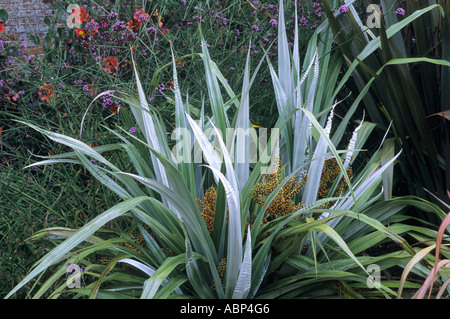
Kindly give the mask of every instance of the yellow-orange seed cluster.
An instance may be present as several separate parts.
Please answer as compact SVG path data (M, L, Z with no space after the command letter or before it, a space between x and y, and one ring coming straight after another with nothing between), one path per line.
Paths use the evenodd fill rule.
M325 161L322 172L321 176L321 180L317 196L317 199L321 199L326 198L329 196L338 196L346 190L347 184L344 177L341 178L333 194L329 195L330 190L336 179L338 178L341 171L337 161L334 157ZM352 181L353 175L352 168L350 165L347 169L347 174L350 181ZM333 205L334 201L328 203L325 208L329 208ZM342 163L344 161L341 159Z
M263 220L263 225L278 217L289 215L303 207L303 203L295 203L294 198L303 188L307 180L308 176L306 175L301 178L293 177L283 185L276 197L271 202L266 211L266 216ZM265 203L268 197L282 182L280 158L278 158L274 169L274 173L265 175L264 180L256 185L253 189L253 199L261 208ZM325 160L320 181L317 199L322 199L328 197L330 190L341 171L338 163L335 158ZM347 184L343 176L337 186L334 192L331 196L338 196L346 189ZM351 182L353 176L351 166L348 166L347 173ZM320 208L327 208L332 206L334 202L330 202Z
M208 230L210 234L212 234L214 227L214 218L216 203L217 196L215 188L212 185L205 193L204 198L203 200L197 199L196 198L197 205L198 205L202 215L203 219Z
M225 289L226 287L226 286L223 282L224 277L226 268L226 258L223 258L220 262L217 268L218 273L222 284L222 288ZM216 286L214 280L210 286L211 290L215 291L216 290Z
M290 215L298 210L302 207L302 203L295 204L294 197L300 192L304 185L305 181L294 176L284 184L275 198L270 203L266 211L266 216L263 220L263 224L282 216ZM277 162L274 166L274 173L265 175L263 182L257 184L253 189L253 199L261 208L265 204L268 196L282 183L280 158L277 158Z

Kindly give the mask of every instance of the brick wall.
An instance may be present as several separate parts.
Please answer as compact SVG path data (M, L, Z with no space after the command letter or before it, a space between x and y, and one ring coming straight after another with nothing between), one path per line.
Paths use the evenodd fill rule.
M9 17L5 25L5 34L10 37L18 38L22 35L25 36L30 33L35 33L42 39L47 30L47 26L43 21L46 16L52 16L52 11L49 4L46 3L42 0L0 0L0 8L7 10ZM25 42L32 51L39 51L39 48L30 41L27 38Z

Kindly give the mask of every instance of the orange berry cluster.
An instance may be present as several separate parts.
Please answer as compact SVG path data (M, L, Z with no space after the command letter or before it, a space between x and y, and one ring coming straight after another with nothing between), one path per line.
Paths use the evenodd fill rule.
M265 224L279 217L289 215L297 211L303 207L303 203L295 203L295 197L303 188L306 183L308 177L306 173L302 178L295 176L285 183L277 195L268 206L265 217L262 223ZM253 200L261 207L263 207L268 197L282 182L281 167L280 158L278 158L274 167L274 173L265 175L263 181L257 184L253 189ZM320 181L317 199L322 199L328 197L331 189L335 181L339 176L340 172L340 168L335 158L325 160ZM337 186L332 196L338 196L348 187L344 177L342 177ZM351 166L346 170L351 182L353 175ZM332 206L334 202L331 202L320 208L328 208Z
M326 198L329 196L338 196L344 192L347 187L348 186L343 175L340 180L333 194L328 195L336 179L340 176L341 170L335 158L333 158L326 160L324 164L321 176L321 180L317 196L317 199L321 199ZM347 174L351 182L353 178L352 166L347 167ZM321 208L327 208L331 207L334 203L334 201L325 205L326 207ZM342 163L345 161L341 158Z
M197 199L196 200L198 206L206 226L211 236L214 229L214 221L216 205L217 196L216 189L212 185L205 193L203 200ZM228 211L228 205L227 207L227 213ZM227 220L228 222L228 215Z
M217 268L218 273L221 281L222 283L222 288L225 289L226 287L226 286L223 282L225 272L226 268L226 258L223 258L220 262ZM210 286L211 290L215 291L216 290L216 286L214 280Z
M300 179L296 176L294 176L284 184L276 196L269 205L266 211L266 215L263 220L263 225L279 217L289 215L297 211L302 207L302 203L295 204L294 198L302 189L305 183L305 179ZM274 167L274 173L265 175L263 182L257 184L253 189L253 199L259 206L263 207L266 202L268 196L282 183L281 168L281 162L279 156Z
M212 234L214 227L214 218L216 203L217 196L215 188L212 185L205 193L204 198L203 200L197 199L196 198L197 205L198 205L202 215L203 219L208 230L210 234Z

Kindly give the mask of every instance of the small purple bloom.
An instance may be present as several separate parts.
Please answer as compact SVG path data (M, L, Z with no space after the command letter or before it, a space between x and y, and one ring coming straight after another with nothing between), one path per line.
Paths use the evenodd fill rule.
M111 98L111 95L107 94L103 96L102 97L102 105L104 108L108 108L112 106L114 103Z
M342 4L339 8L339 10L340 12L345 14L348 13L349 10L348 7L347 7L343 5Z
M129 129L129 133L133 134L134 133L138 130L137 129L136 127L132 127Z
M400 15L404 16L405 14L405 10L403 8L399 8L396 10L396 14L399 15Z
M108 19L113 20L116 18L117 18L117 13L113 11L112 12L108 14Z

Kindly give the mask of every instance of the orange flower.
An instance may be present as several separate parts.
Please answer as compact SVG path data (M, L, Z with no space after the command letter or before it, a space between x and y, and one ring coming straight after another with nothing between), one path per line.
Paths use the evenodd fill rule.
M155 9L154 14L153 12L152 18L153 18L157 19L159 28L162 28L163 24L161 21L162 17L159 15L158 10L159 9Z
M137 30L139 30L141 25L141 24L140 20L135 20L136 31Z
M176 64L181 67L184 67L186 62L187 61L177 60Z
M84 30L83 30L79 28L77 28L76 31L76 36L79 37L83 37L81 38L85 39L85 34Z
M133 16L133 19L127 22L127 25L129 29L132 29L134 27L137 29L135 30L139 30L141 26L141 17L147 18L150 16L142 10L144 9L142 7L141 9L136 11ZM140 14L137 13L140 12Z
M127 26L131 31L135 26L137 30L138 29L140 28L140 24L139 20L130 20L127 22Z
M83 22L87 20L87 10L82 8L81 8L79 12L79 17L82 23Z
M139 20L139 18L137 14L140 10L142 13L143 11L142 7L141 9L136 11L133 16L133 17L135 20Z
M118 65L116 57L112 57L106 58L105 56L104 61L104 67L105 71L109 72L111 75L113 72L113 70L117 70L117 65Z
M166 35L168 34L169 30L170 29L164 28L163 27L162 32L165 36Z
M75 21L81 24L87 20L87 10L80 7L79 7L72 10L72 15L76 16L75 17Z
M5 32L5 27L4 29L5 25L2 23L0 23L0 33L1 33Z
M135 20L140 20L139 16L137 14L140 10L141 14L141 16L143 16L145 18L149 18L149 15L143 11L143 8L142 8L138 10L134 13L134 16L133 16Z
M39 90L38 95L41 96L41 101L50 101L50 99L54 97L54 93L52 90L52 84L48 82L45 82L43 87L40 87Z

